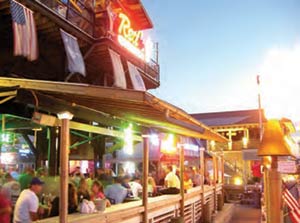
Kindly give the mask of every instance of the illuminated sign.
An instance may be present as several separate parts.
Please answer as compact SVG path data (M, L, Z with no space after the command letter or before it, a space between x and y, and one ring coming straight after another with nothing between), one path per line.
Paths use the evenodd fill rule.
M144 47L142 42L143 32L141 31L136 31L131 27L131 23L129 19L125 14L121 13L119 15L120 21L121 19L120 24L118 28L118 42L124 47L132 53L141 59L145 60L145 47Z
M166 138L161 141L161 152L165 154L175 154L177 151L177 149L174 136L173 134L168 134Z
M120 12L119 17L121 20L120 25L118 30L119 34L123 36L124 38L130 42L136 47L138 47L139 43L139 41L141 41L143 35L142 31L134 31L131 27L131 23L129 19L125 14L121 13Z

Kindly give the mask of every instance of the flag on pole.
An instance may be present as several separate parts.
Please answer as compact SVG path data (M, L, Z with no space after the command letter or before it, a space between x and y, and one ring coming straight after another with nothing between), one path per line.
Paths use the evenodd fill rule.
M10 0L10 7L12 19L12 23L14 36L14 56L22 56L26 57L30 61L35 61L38 57L38 48L37 35L35 23L32 11L21 4L13 0Z
M260 85L260 75L257 75L256 77L257 81L257 85Z
M146 88L143 80L141 76L139 71L138 71L137 67L132 64L133 63L127 62L128 66L129 73L133 87L135 90L142 91L146 91Z
M77 41L77 38L68 33L61 29L60 30L65 49L67 57L68 67L69 72L72 74L78 73L84 76L86 76L86 70L83 58Z
M287 188L285 188L283 192L283 198L289 209L289 213L290 219L291 219L293 223L299 223L300 221L300 207L296 199L295 198Z

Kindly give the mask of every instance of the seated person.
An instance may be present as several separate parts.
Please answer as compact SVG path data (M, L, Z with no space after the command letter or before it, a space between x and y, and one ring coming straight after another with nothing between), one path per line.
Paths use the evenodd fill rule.
M154 194L155 196L157 192L156 188L156 184L155 181L153 177L149 176L148 179L148 193L153 196Z
M143 190L142 186L140 182L140 178L136 177L134 177L132 181L128 183L131 189L132 193L132 194L134 197L138 197L139 196L139 192L142 192L142 188ZM149 189L149 186L148 187Z
M162 190L161 189L161 193L166 194L176 194L180 193L180 181L178 177L174 172L172 166L168 166L167 170L167 174L165 178L165 185L166 189Z
M132 178L128 175L126 175L123 177L122 184L120 184L128 190L128 192L127 196L129 197L133 197L133 194L130 186L129 183L131 179Z
M110 200L111 204L115 204L122 203L125 199L127 197L128 191L126 188L121 185L122 181L122 178L120 177L116 177L113 184L106 187L104 191L106 198Z
M78 204L77 193L75 185L71 183L69 183L68 186L68 213L70 214L76 212L77 212ZM59 197L55 197L51 203L51 208L49 217L59 216Z
M129 183L131 179L132 178L128 175L125 175L123 178L122 182L122 186L128 189L131 189L130 185L129 184Z
M192 188L193 187L193 183L191 179L189 178L188 173L185 172L184 175L184 180L183 178L184 182L184 190L187 190Z
M87 182L85 178L82 178L79 183L78 191L77 193L78 199L79 203L82 202L83 199L90 200L91 198L90 199L90 194L88 190L88 186Z
M39 205L39 200L37 195L41 193L44 182L42 181L38 178L34 177L31 181L29 189L26 189L22 191L16 203L14 213L14 222L30 222L35 221L39 219L39 215L44 213L44 209Z
M97 199L106 199L106 207L107 207L111 206L110 201L105 197L103 189L103 185L99 181L95 180L92 185L91 189L92 191L91 200L93 201Z

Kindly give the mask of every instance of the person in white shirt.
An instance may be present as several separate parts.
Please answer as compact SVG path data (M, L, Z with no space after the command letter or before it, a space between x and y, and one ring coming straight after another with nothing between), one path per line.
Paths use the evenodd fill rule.
M131 189L132 193L132 194L134 197L138 197L140 191L141 193L142 191L142 185L140 183L140 179L136 177L133 179L134 180L128 183Z
M161 193L166 194L176 194L180 193L180 181L177 175L173 172L173 168L172 166L168 166L167 170L167 174L165 178L165 185L166 189L160 191Z
M30 184L30 188L22 191L16 203L14 213L14 223L30 223L34 221L38 220L38 214L41 210L39 207L39 200L37 196L42 190L42 185L45 183L38 178L33 178Z

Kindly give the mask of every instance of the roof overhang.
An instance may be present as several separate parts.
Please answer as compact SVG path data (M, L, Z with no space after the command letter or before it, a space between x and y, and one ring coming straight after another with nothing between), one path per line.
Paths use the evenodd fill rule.
M132 24L135 30L141 30L153 28L153 24L150 18L141 1L139 0L116 0L114 6L114 8L124 12L131 18Z
M105 120L126 120L140 126L147 128L156 128L162 131L192 137L222 142L226 142L227 139L196 120L182 110L168 103L161 100L147 92L110 88L80 84L61 82L54 82L11 78L0 78L0 86L4 87L17 86L21 89L30 92L34 92L35 96L42 97L50 99L55 103L60 102L60 109L65 108L64 104L68 105L75 109L82 109L86 111L93 111L94 115L98 113L103 115L108 114L107 119L104 117ZM57 105L46 105L46 102L42 102L49 108ZM41 100L38 105L42 104ZM36 99L34 98L32 105Z

